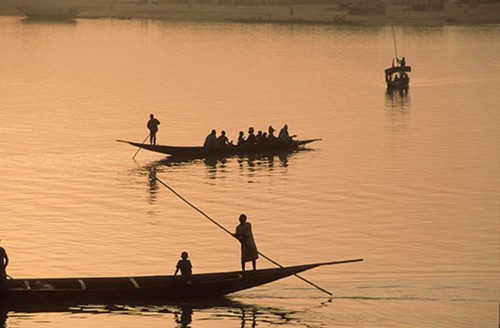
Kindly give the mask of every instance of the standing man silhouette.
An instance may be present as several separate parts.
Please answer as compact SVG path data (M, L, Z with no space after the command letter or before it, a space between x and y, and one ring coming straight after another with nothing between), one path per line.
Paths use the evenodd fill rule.
M150 118L147 124L147 128L149 129L150 133L150 144L152 145L156 145L156 134L158 131L158 126L160 123L160 121L155 118L153 114L150 114Z
M245 272L245 262L252 262L252 266L253 270L256 270L256 261L259 257L257 247L253 236L251 223L247 222L247 217L245 214L241 214L239 218L240 223L236 228L236 233L232 235L239 240L241 244L241 263L242 271Z

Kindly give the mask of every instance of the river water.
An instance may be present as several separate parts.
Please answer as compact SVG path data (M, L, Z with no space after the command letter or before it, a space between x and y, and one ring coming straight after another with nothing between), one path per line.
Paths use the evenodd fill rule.
M239 270L239 246L229 236L149 176L153 174L223 226L233 231L240 213L247 213L260 251L282 265L364 258L364 262L322 267L303 273L304 277L335 294L332 298L295 277L235 294L217 304L170 304L140 307L90 306L31 313L13 310L0 317L7 327L289 327L497 327L499 318L500 280L500 26L395 27L397 51L413 69L411 87L406 94L386 92L383 70L390 65L395 52L391 27L308 26L180 23L144 20L78 20L73 23L30 22L17 17L0 17L0 37L0 239L10 258L8 273L13 277L126 276L173 273L181 251L188 251L196 273ZM174 162L160 154L141 151L134 157L136 149L115 139L142 141L148 133L145 124L151 112L161 121L158 143L172 145L200 145L211 129L224 130L235 140L239 130L277 128L287 124L298 139L322 138L301 152L269 158L231 158L221 161ZM258 268L274 266L261 257Z

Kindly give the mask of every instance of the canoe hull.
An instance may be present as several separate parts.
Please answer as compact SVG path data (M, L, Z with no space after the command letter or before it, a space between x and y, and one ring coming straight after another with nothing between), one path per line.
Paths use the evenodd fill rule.
M178 276L153 276L94 278L52 278L30 279L13 279L7 281L7 290L0 293L0 303L10 304L66 302L77 304L96 304L150 302L159 302L171 300L196 299L196 300L218 298L228 294L269 283L322 265L326 265L361 261L361 259L321 263L248 271L244 273L237 271L232 272L199 274L193 275L189 282Z
M194 158L219 157L241 155L243 155L277 153L292 151L300 149L307 144L321 140L319 139L309 139L292 142L288 144L276 143L271 145L267 145L251 147L241 147L231 146L220 148L207 148L200 146L178 146L156 145L145 144L121 140L116 141L127 143L133 146L152 151L177 157Z

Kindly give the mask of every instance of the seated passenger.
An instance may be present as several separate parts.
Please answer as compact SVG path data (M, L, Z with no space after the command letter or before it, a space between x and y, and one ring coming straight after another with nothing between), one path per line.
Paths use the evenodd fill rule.
M188 283L191 283L192 269L192 265L189 259L188 258L188 253L184 250L181 254L181 259L178 261L174 275L175 276L177 275L180 270L182 278Z
M248 132L248 136L246 140L245 145L248 147L254 147L256 144L256 137L254 133L254 128L252 127L250 127Z
M206 137L203 147L206 148L217 148L218 144L217 143L216 130L212 130L210 134Z
M268 131L267 139L269 143L272 143L277 141L277 137L274 135L275 129L271 126L269 126Z
M295 135L291 136L290 136L288 132L288 128L287 124L285 124L279 133L278 138L281 143L288 144L294 142L293 137L297 137Z
M263 134L261 130L258 130L256 137L256 144L260 144L262 140Z
M217 138L218 147L223 148L229 146L230 144L229 140L226 135L226 133L223 129L223 131L221 131L221 135Z
M261 145L267 145L269 143L268 136L267 132L263 132L262 135L262 137L258 140L258 144Z
M245 132L241 131L239 133L237 144L237 146L244 146L244 145L246 141L244 137L244 133Z

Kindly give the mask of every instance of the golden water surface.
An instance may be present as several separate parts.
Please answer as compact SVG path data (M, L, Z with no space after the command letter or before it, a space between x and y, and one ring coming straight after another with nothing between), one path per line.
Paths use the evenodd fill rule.
M190 327L404 327L497 327L498 321L500 262L500 102L500 31L499 26L396 28L397 50L413 68L410 90L406 94L386 93L383 72L395 55L391 27L356 28L352 27L169 23L144 20L79 20L71 24L30 22L14 17L0 18L0 245L9 252L8 274L13 277L58 277L172 274L181 251L188 251L196 273L239 270L239 247L235 241L150 176L156 176L227 229L234 230L240 213L247 213L260 251L283 265L360 258L365 262L317 268L303 276L336 295L333 299L294 277L229 296L232 303L195 309L174 304L158 308L103 308L34 313L7 312L6 327L186 327L181 315L191 318ZM224 130L235 140L239 130L277 128L286 124L299 139L322 138L304 151L284 156L184 162L169 161L162 155L141 150L132 161L136 148L114 141L118 138L140 142L147 136L146 122L151 112L161 121L158 143L170 145L200 145L211 129ZM261 257L258 267L273 267Z

